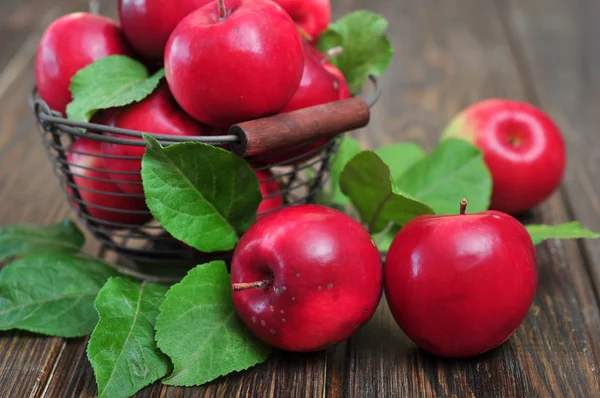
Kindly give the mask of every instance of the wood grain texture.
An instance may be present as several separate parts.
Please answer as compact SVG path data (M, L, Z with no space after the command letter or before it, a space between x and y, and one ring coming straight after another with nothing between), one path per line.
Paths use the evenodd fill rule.
M600 72L600 47L597 40L600 35L600 26L597 22L600 12L600 2L593 0L579 0L566 2L558 0L529 0L524 2L513 0L497 0L499 10L510 36L513 51L521 69L530 78L529 99L550 114L559 126L565 138L569 150L568 165L562 192L568 200L567 207L573 218L580 219L584 225L592 229L600 230L600 188L598 184L600 172ZM594 279L596 292L600 292L600 245L593 242L583 242L584 253L590 258L590 270Z
M600 52L594 42L599 32L600 5L594 0L468 0L424 1L348 0L334 2L334 14L338 17L354 9L367 8L383 14L390 20L390 34L396 53L392 69L381 78L384 95L373 111L370 125L354 134L368 148L400 141L415 141L432 150L445 123L461 108L480 99L497 96L525 99L542 105L557 119L569 142L570 168L562 191L522 221L558 224L576 217L594 229L600 230L600 196L593 182L600 176L600 138L594 130L599 124L598 108ZM568 242L549 242L539 246L540 284L536 300L524 324L508 342L488 354L467 360L443 360L420 351L396 326L383 300L373 320L352 339L324 353L301 355L276 353L265 363L243 373L230 375L202 387L185 389L154 385L139 392L138 397L474 397L600 397L600 313L591 274L600 282L600 249L592 243ZM33 48L47 17L86 7L85 0L30 0L18 2L0 1L0 60L0 204L0 225L17 222L50 223L67 215L66 205L34 129L31 116L22 99L33 83ZM19 333L0 333L0 396L94 397L97 392L91 368L85 353L87 339L62 340ZM107 14L115 16L114 6Z
M420 351L397 328L385 304L381 304L378 313L368 326L348 342L329 374L328 395L341 397L470 396L494 397L519 396L533 397L598 396L600 392L598 369L600 355L597 335L600 328L597 304L585 265L585 258L581 255L576 242L556 242L540 246L538 252L540 267L540 285L536 300L524 324L512 338L498 349L479 357L468 360L443 360ZM393 69L382 81L384 94L371 119L382 125L371 125L365 132L375 146L396 141L411 140L420 142L430 149L437 143L441 131L453 115L466 105L481 99L496 96L527 99L527 83L516 63L495 5L492 1L472 0L452 0L441 2L432 0L419 2L379 2L353 1L351 7L369 8L388 16L398 16L390 25L394 47L398 50ZM556 195L529 218L530 222L558 223L570 219L563 196ZM384 125L384 134L378 131Z

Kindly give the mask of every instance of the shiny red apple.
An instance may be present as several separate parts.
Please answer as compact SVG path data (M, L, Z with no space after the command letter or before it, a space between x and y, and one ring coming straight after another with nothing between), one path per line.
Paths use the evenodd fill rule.
M553 193L559 186L566 167L566 154L565 145L561 133L555 123L541 110L527 103L503 99L489 99L472 105L464 110L448 125L443 134L444 138L456 137L468 140L482 151L493 180L493 195L491 201L491 208L512 214L526 211L541 203Z
M231 268L234 305L240 317L253 334L269 344L284 350L303 352L321 350L348 338L371 318L380 300L382 288L382 267L380 255L369 234L359 223L343 213L326 207L314 205L297 205L276 211L261 218L244 234L234 252Z
M124 194L110 178L109 174L105 171L100 148L101 142L90 139L80 138L73 143L67 156L74 183L88 212L95 222L107 228L121 228L123 223L133 227L149 221L152 217L147 207L143 195L132 197ZM80 206L70 186L67 188L76 206Z
M282 112L289 112L300 109L346 99L351 96L348 84L341 71L329 62L326 56L322 54L307 41L303 39L303 45L305 57L304 72L299 86L294 95ZM283 165L296 164L307 160L319 154L318 148L323 147L327 142L326 138L294 150L286 150L280 155L274 153L263 156L262 162Z
M116 119L115 127L165 135L188 136L197 136L206 134L208 127L201 124L186 114L178 105L170 93L167 84L162 84L149 96L140 102L122 108ZM102 152L105 156L104 164L112 179L122 191L135 194L144 194L141 176L141 160L145 152L145 146L126 145L106 142L101 145ZM106 135L121 138L135 139L133 137L111 134Z
M384 279L386 297L393 316L406 335L423 349L439 356L460 358L481 354L498 346L510 337L524 320L535 296L538 280L538 267L533 243L526 229L513 217L497 211L488 211L480 213L443 216L420 216L407 223L395 238L387 255Z
M165 52L165 65L167 80L175 98L185 111L198 120L208 125L220 127L228 127L233 124L277 113L282 110L292 97L301 80L304 62L300 36L291 18L279 6L268 0L219 0L191 13L178 24L168 41Z
M260 189L263 199L257 210L259 217L262 215L283 207L284 202L280 187L274 175L268 170L255 170L260 183Z
M107 17L86 13L74 13L62 17L53 22L46 30L42 37L38 48L35 67L37 89L41 98L48 103L51 109L64 113L68 104L72 99L69 87L72 76L81 69L99 59L111 55L128 55L130 51L118 23Z
M313 41L317 40L322 32L327 29L331 19L331 7L330 0L273 0L277 3L286 11L287 11L296 23Z
M170 35L181 20L192 12L214 0L179 0L175 1L153 0L119 0L118 5L120 21L126 38L133 48L145 59L163 61L165 47Z

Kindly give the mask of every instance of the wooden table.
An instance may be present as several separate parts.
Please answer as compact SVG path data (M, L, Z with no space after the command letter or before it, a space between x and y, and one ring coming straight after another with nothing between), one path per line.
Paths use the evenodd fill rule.
M575 219L600 232L600 43L600 1L592 0L333 0L335 17L363 7L386 15L390 22L389 30L396 53L392 69L380 80L385 91L368 128L354 134L368 147L409 139L432 149L443 127L456 112L468 104L487 97L499 96L527 100L547 110L562 128L569 150L569 169L560 191L531 215L528 221L558 223ZM418 350L397 328L384 302L369 325L350 340L329 351L310 355L274 354L269 361L245 373L231 375L201 388L179 389L159 385L144 389L138 396L162 396L387 397L449 396L460 397L600 397L600 246L596 242L548 242L539 247L540 282L536 300L523 326L508 342L492 352L469 360L442 360ZM34 129L34 120L24 100L34 81L33 67L36 45L45 26L60 14L85 9L86 0L0 0L0 225L25 222L47 224L67 217L67 207ZM85 353L86 339L63 340L19 332L0 332L0 397L85 397L96 395L95 381ZM87 252L99 252L99 246L92 241L86 246Z

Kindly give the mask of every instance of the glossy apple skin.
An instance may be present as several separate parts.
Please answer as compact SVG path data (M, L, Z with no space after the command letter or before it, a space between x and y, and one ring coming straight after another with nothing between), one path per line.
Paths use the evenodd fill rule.
M409 338L422 348L438 356L459 358L477 355L497 347L510 337L523 321L534 299L538 281L538 268L533 244L525 228L516 220L507 214L495 211L468 215L444 216L422 216L416 218L403 227L392 243L387 256L384 277L386 297L391 311L398 324Z
M347 83L341 71L326 60L324 56L307 41L303 39L303 45L305 57L304 72L299 86L294 95L282 112L288 112L350 98L351 94ZM263 162L284 165L300 163L318 155L317 149L324 146L329 140L323 139L297 150L290 151L280 156L267 156Z
M331 7L330 0L273 0L277 3L286 11L287 11L295 22L299 25L301 29L309 35L314 41L318 39L321 33L326 30L331 20Z
M272 278L273 286L245 290L233 293L233 301L239 315L252 333L267 343L284 350L301 352L318 351L348 338L371 318L380 300L382 288L382 267L380 255L367 231L357 222L345 214L326 207L314 205L299 205L282 209L260 218L242 237L234 253L231 269L232 283L246 283Z
M181 20L192 12L214 0L179 0L175 1L145 0L119 0L118 4L119 16L123 31L129 43L144 59L163 61L165 47L170 35Z
M566 166L566 152L564 140L557 126L542 110L523 102L500 99L490 99L475 104L465 109L449 124L444 133L444 138L456 137L466 139L482 150L484 158L493 178L493 195L491 201L491 208L512 214L521 213L531 209L547 199L560 185Z
M110 180L110 175L104 171L104 166L102 161L99 141L83 138L79 138L72 144L71 149L67 156L75 185L79 188L79 192L90 216L100 220L98 224L108 228L117 228L118 226L109 223L131 224L135 226L144 224L152 218L144 200L143 196L135 197L123 196L123 192L119 189L115 183L107 181L98 181L94 179ZM72 190L68 188L69 193L73 195ZM92 168L97 170L89 170L85 168ZM109 209L98 208L104 207ZM99 192L89 191L94 190Z
M46 30L41 39L37 52L35 68L36 82L40 97L47 102L51 109L64 113L68 104L72 99L69 89L71 77L81 69L99 59L111 55L130 55L130 49L117 22L107 17L86 13L74 13L62 17L53 22Z
M263 197L263 201L259 205L257 212L260 218L262 213L270 212L280 208L285 204L281 192L280 187L277 181L269 170L257 170L256 175L260 182L260 190Z
M199 123L186 114L177 104L170 93L167 84L162 84L148 97L142 101L122 108L116 119L115 126L121 128L166 135L189 136L195 136L204 135L209 128ZM128 156L138 157L137 159L105 158L104 163L106 169L122 191L134 194L144 194L141 177L141 159L145 152L145 146L135 146L110 143L102 143L101 150L104 155L121 157ZM106 135L116 137L134 139L133 137L111 134ZM124 172L129 174L122 174L118 172Z
M299 34L290 16L273 2L265 0L227 0L228 17L223 21L219 21L218 9L216 1L192 13L178 24L168 41L165 52L165 65L167 80L175 98L187 113L205 124L218 127L228 127L235 123L274 114L282 110L292 97L301 80L304 63L304 58Z

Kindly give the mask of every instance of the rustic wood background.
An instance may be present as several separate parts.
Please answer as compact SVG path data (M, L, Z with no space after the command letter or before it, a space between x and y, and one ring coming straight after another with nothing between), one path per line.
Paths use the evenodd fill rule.
M368 147L404 140L417 141L428 149L433 148L444 125L458 110L475 101L495 96L527 100L547 110L562 128L569 150L568 172L561 188L551 199L531 214L528 221L556 223L577 219L593 230L600 230L600 133L600 23L600 2L596 0L333 0L336 18L354 9L369 9L385 15L391 21L389 30L396 53L392 68L382 79L384 95L374 111L370 126L354 134ZM308 355L276 354L267 362L244 373L231 375L201 388L180 389L155 385L140 392L139 397L263 396L278 397L474 397L600 397L600 318L599 314L600 246L596 242L549 242L539 246L540 282L537 298L522 328L505 344L488 354L468 360L442 360L418 350L397 328L383 302L371 323L351 340L327 352ZM25 222L47 224L67 217L67 207L34 128L34 120L24 100L34 83L33 65L36 46L45 27L59 15L86 8L86 0L0 0L0 225ZM0 395L4 397L89 397L97 395L93 374L85 354L86 339L69 340L41 337L21 332L0 332ZM86 245L89 252L100 252L93 240Z

